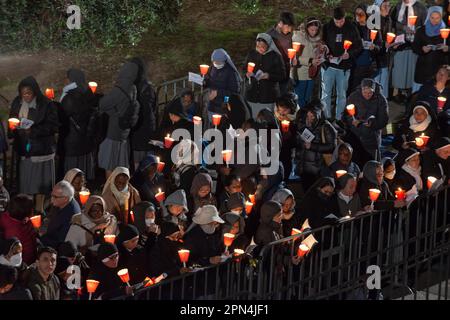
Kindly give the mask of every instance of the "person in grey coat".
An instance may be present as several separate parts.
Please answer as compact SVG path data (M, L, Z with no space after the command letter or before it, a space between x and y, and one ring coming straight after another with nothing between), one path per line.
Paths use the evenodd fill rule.
M342 119L355 136L359 137L361 143L374 160L380 159L381 134L383 129L388 123L389 118L388 111L388 104L386 98L382 95L380 85L373 80L366 78L361 82L361 86L357 87L353 93L351 93L347 100L347 105L354 104L356 113L354 117L350 116L346 110L342 113Z
M138 75L138 65L131 62L126 62L122 67L120 71L115 85L111 91L101 99L99 108L101 113L106 113L109 117L106 137L99 147L99 156L98 154L99 167L106 170L106 179L116 167L130 167L129 158L130 148L128 139L130 134L131 128L137 123L139 111L139 104L136 100L137 98L137 90L135 85ZM122 120L128 123L124 125Z

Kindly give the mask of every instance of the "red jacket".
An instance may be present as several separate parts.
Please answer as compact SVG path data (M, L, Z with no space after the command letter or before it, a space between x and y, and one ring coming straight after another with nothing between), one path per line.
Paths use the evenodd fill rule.
M23 253L22 251L23 260L27 265L34 263L36 259L36 252L37 242L36 240L37 234L31 222L31 221L24 223L11 217L8 211L3 213L4 214L0 214L0 231L5 239L16 237L20 240L23 247Z

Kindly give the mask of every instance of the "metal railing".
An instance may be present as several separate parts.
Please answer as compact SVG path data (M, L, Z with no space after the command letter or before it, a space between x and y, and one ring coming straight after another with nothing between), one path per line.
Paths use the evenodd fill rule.
M200 271L184 274L164 281L156 285L138 291L132 299L181 300L211 299L260 300L362 299L381 292L375 288L378 281L385 297L389 299L419 298L418 292L423 292L424 299L449 299L450 261L449 186L433 194L420 197L406 210L376 211L342 220L338 223L311 230L273 242L263 247L255 257L246 256L236 257L216 266L210 266ZM317 242L302 259L296 255L300 243L310 240L312 235ZM372 270L379 270L379 278L375 278L374 288L368 287L372 275L366 272ZM436 287L434 292L429 290L432 286ZM117 299L130 299L130 297L121 297Z

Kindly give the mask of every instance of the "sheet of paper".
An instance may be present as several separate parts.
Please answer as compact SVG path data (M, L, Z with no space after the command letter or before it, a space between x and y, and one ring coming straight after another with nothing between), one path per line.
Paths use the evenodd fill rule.
M342 59L339 57L334 57L329 60L331 64L332 63L338 65L339 65Z
M367 50L369 49L372 44L372 42L370 41L363 41L363 48Z
M397 35L393 44L394 45L405 43L405 34L400 34L402 35Z
M20 128L23 129L27 129L31 128L31 127L34 123L34 121L24 118L22 118L20 124Z
M193 82L199 85L203 85L203 77L199 74L194 73L190 72L188 74L188 81Z
M303 244L307 245L311 250L315 244L316 245L318 242L314 237L312 234L310 235L302 241L302 245Z
M305 128L301 135L301 137L305 142L310 143L315 137L315 136L309 129Z

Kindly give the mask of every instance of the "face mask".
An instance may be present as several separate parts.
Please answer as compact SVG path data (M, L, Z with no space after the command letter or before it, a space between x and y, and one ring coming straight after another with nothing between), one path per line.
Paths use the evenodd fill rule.
M237 215L241 215L242 212L241 211L231 210L231 212Z
M395 173L396 175L396 170L393 171L385 174L385 178L390 180L394 179Z
M215 232L216 228L214 225L210 225L209 224L205 225L202 225L200 226L205 233L209 234L213 234Z
M222 69L225 65L225 63L221 64L217 63L213 63L214 67L218 69Z
M155 218L146 218L145 221L146 226L150 226L155 223Z
M9 259L10 266L17 267L21 265L22 263L22 253L18 253L14 255Z

